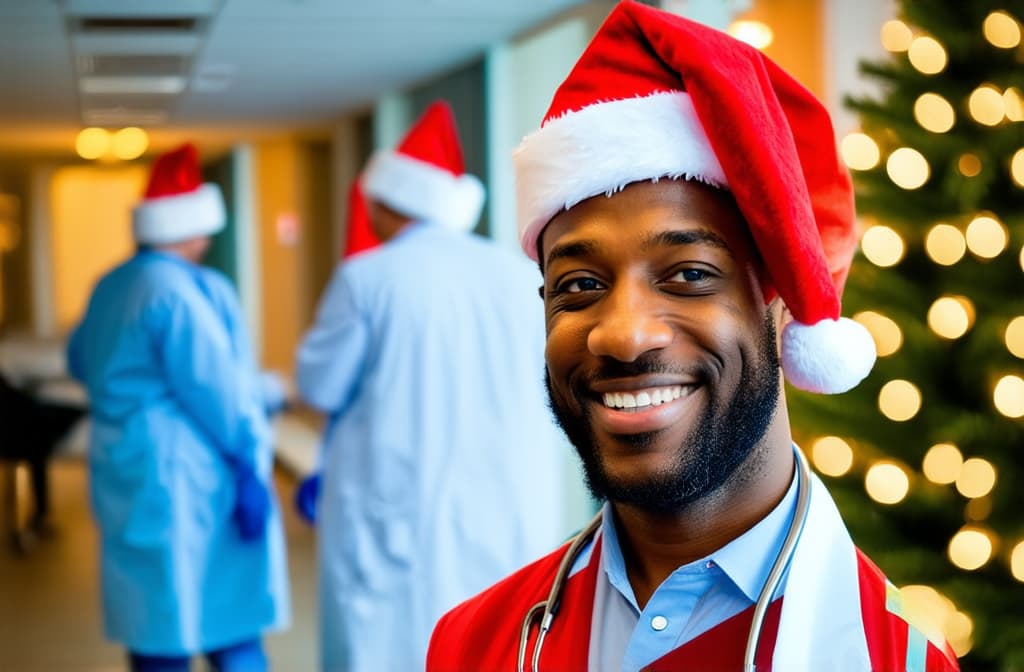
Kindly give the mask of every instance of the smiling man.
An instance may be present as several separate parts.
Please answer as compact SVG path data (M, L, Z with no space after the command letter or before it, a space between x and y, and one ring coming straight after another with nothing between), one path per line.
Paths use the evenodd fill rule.
M956 660L945 642L931 642L902 616L900 594L853 544L828 493L792 441L782 379L811 392L847 391L868 374L875 357L870 336L855 323L839 317L841 291L856 243L852 188L836 152L831 122L820 102L761 53L714 30L628 0L618 3L553 100L541 129L525 138L516 155L521 243L543 271L548 389L552 410L582 459L589 487L606 505L578 537L448 613L435 628L427 663L429 672L476 670L956 670Z

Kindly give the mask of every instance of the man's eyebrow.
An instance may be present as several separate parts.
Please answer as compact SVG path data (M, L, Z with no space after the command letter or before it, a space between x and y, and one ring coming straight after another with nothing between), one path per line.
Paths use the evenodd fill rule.
M692 230L675 230L662 232L648 238L644 244L644 249L649 249L661 246L685 246L699 244L705 244L720 248L732 257L732 252L726 241L713 232L705 229L694 229Z
M577 241L554 246L546 256L546 266L560 259L571 258L577 258L592 255L597 252L598 247L595 243L588 241Z

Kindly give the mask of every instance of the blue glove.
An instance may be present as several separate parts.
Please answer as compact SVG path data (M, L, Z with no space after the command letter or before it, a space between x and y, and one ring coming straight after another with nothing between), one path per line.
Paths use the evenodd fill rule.
M316 512L317 502L319 498L321 483L321 475L318 471L303 480L296 491L294 503L295 507L301 518L311 525L315 525L316 521Z
M293 394L290 390L288 381L280 375L271 371L261 371L259 375L260 392L263 400L265 413L272 417L289 408Z
M236 498L233 516L238 525L242 539L248 541L259 539L264 535L271 510L271 502L269 489L250 466L240 466L236 472Z

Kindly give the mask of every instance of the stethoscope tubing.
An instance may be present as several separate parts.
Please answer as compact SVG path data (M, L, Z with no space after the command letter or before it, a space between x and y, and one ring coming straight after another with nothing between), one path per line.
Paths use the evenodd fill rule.
M811 473L806 458L798 447L793 445L798 483L796 509L782 546L774 562L756 603L746 644L743 662L744 672L756 672L755 659L766 614L773 597L794 554L810 509ZM532 672L539 672L540 653L547 633L550 629L559 604L562 591L572 565L585 545L589 543L600 527L603 516L601 511L577 534L562 558L547 598L533 605L528 611L522 624L517 659L517 672L525 672L525 662L530 630L539 613L540 619L537 639L531 659Z
M794 453L798 482L797 502L793 520L756 603L746 645L743 663L743 672L755 672L756 655L766 614L774 595L791 560L800 537L809 511L811 475L807 461L798 447L794 446Z

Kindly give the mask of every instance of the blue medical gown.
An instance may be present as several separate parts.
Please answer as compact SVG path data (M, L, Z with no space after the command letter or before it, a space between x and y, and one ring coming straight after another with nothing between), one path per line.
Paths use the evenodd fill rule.
M102 278L92 295L86 315L71 337L67 356L71 373L86 385L90 397L92 428L90 452L91 498L101 537L101 581L106 635L138 653L174 655L206 651L239 642L287 625L289 611L285 551L280 515L275 501L264 538L243 542L233 519L236 465L252 465L267 483L271 477L272 447L264 395L235 292L226 279L214 271L161 252L141 252Z
M543 385L544 309L537 293L541 275L526 258L505 251L479 237L451 231L439 225L413 224L384 246L348 260L337 269L319 305L316 322L304 338L298 354L297 379L303 398L329 415L318 517L322 664L327 671L405 672L423 668L427 644L436 620L449 609L552 548L568 533L563 524L564 444L548 413Z

